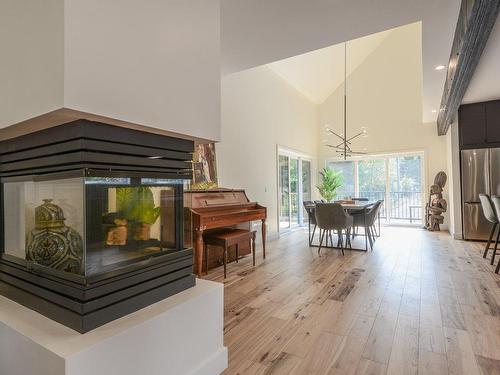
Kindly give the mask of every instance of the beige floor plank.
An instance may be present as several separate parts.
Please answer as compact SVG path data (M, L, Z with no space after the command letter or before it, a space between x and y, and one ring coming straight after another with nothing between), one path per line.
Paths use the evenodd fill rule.
M474 353L477 355L494 359L500 360L500 319L492 316L483 314L477 315L464 314L465 318L465 322L467 329Z
M355 374L356 375L382 375L386 374L387 365L385 364L366 359L362 359L359 365Z
M444 327L447 357L449 373L453 375L479 375L480 373L476 363L469 337L467 331L459 330L452 328Z
M343 338L342 336L333 335L325 332L322 332L311 346L310 351L310 355L305 358L293 372L293 374L302 375L308 374L313 375L326 374L331 367L336 353L339 348Z
M281 352L272 362L269 367L265 370L264 375L287 375L295 372L302 362L302 359L285 352Z
M387 374L395 375L412 374L418 374L418 358L419 326L419 322L418 318L409 317L404 315L400 315L397 323L396 330L388 366Z
M445 354L440 354L424 350L420 350L419 352L418 373L425 375L443 375L448 373L448 366L446 356Z
M460 306L456 304L442 304L440 305L443 327L447 327L454 328L462 330L466 330L465 322L462 314Z
M382 363L387 364L389 360L397 322L398 314L398 310L394 309L390 306L381 308L376 318L363 352L363 358Z
M442 326L433 326L425 325L420 322L419 331L419 349L440 354L445 354L446 352L444 334Z
M370 316L359 315L356 319L354 324L349 333L342 342L336 356L335 356L332 367L329 370L328 374L350 375L355 373L362 356L364 347L371 331L375 318Z
M286 322L276 333L267 340L262 339L258 349L253 357L249 357L249 359L267 366L271 365L279 357L286 346L296 335L300 329L304 329L308 324L310 319L315 316L320 308L320 305L308 303L302 306L296 310L293 317Z
M441 311L439 301L431 303L422 300L420 308L420 320L423 325L428 326L442 326L442 322Z

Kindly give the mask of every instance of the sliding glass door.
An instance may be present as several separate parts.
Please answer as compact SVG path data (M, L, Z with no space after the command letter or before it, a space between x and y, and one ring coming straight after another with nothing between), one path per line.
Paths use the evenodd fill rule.
M343 161L332 160L327 162L327 165L341 173L345 182L339 192L338 198L358 197L373 200L384 200L381 211L381 216L389 223L422 223L423 211L422 191L423 187L423 153L403 154L373 157L367 156L362 158Z
M303 209L303 201L311 200L312 194L312 169L311 160L302 157L289 152L280 151L278 155L278 186L279 216L279 227L281 231L300 226L307 221L307 216Z
M422 159L420 155L409 155L407 156L398 156L389 158L388 162L389 168L389 185L390 193L389 197L390 205L390 218L394 221L407 221L420 223L423 215L422 187L423 183L422 176Z
M290 211L290 177L289 156L279 155L279 221L279 225L280 229L286 228L290 228L291 224Z

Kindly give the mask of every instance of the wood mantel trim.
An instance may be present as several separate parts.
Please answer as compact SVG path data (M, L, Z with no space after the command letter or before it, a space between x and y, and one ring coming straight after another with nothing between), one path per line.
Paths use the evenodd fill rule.
M40 130L56 126L80 119L84 119L108 124L141 131L195 141L197 143L209 143L214 141L201 138L194 137L160 129L116 119L86 112L65 108L60 109L14 124L0 130L0 141L13 138Z

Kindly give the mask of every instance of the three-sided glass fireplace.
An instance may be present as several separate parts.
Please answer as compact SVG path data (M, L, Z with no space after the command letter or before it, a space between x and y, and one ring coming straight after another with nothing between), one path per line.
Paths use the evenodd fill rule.
M184 231L183 188L190 181L158 178L141 178L130 174L115 178L107 172L87 171L54 174L5 178L3 184L5 245L3 257L40 273L44 273L83 283L106 277L111 271L115 274L141 268L146 262L153 263L168 255L184 249L186 245L190 246L190 227ZM93 176L81 176L84 172Z
M180 139L83 120L73 122L0 142L0 293L80 332L85 332L188 288L194 285L191 216L189 195L183 196L192 178L191 160L194 144L191 140Z

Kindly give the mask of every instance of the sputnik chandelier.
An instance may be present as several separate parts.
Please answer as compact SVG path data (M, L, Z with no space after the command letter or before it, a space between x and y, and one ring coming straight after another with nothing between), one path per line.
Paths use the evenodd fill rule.
M343 133L339 134L331 129L329 125L325 125L325 130L328 136L331 134L337 137L340 142L338 143L331 143L327 140L326 147L333 148L340 158L346 159L354 155L360 155L367 154L364 152L354 151L351 146L353 140L359 137L368 137L368 129L363 126L358 133L352 136L348 137L347 132L347 62L347 41L344 44L344 92L343 103L344 107L343 126Z

